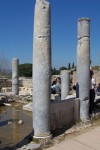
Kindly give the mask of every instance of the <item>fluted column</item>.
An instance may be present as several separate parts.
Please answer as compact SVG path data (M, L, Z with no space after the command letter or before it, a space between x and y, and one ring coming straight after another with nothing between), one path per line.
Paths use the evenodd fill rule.
M80 101L80 119L84 122L88 120L89 118L89 98L90 82L90 19L88 18L80 18L78 21L78 37L77 54L77 97L79 97Z
M67 70L62 70L61 73L61 100L65 100L65 98L69 95L70 81L70 72Z
M18 95L19 93L19 77L18 73L19 63L19 59L15 58L13 58L12 63L12 94L14 95Z
M33 122L34 134L34 138L46 138L50 136L50 103L51 85L51 32L50 27L51 29L50 20L50 6L48 2L44 0L37 0L36 3L35 7L34 26L34 41L33 46L34 44L33 51Z

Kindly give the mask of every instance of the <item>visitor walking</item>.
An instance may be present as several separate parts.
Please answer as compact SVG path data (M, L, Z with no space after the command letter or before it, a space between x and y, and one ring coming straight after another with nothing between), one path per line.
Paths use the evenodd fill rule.
M60 97L61 95L61 78L59 77L57 77L57 81L55 87L56 95L57 93Z

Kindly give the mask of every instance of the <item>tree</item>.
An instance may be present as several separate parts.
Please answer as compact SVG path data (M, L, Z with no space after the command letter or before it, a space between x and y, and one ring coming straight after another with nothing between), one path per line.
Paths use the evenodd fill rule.
M67 70L67 68L63 66L59 69L62 70Z
M59 70L56 70L56 68L52 68L51 72L52 70L52 73L50 74L54 75L58 75L59 74Z
M70 62L68 65L68 70L72 69L71 68Z
M20 64L19 67L19 76L26 77L32 77L32 64L28 63L24 64Z
M72 69L75 68L74 62L73 61L72 68Z

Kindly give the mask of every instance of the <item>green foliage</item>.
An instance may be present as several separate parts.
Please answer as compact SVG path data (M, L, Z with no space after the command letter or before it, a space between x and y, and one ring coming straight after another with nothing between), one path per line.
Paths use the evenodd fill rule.
M71 68L70 62L68 65L68 70L72 69Z
M58 70L55 69L57 68L52 68L51 72L52 71L51 75L52 74L53 75L57 75L61 72Z
M72 69L75 68L74 62L73 61L72 68Z
M32 77L32 64L28 63L24 64L20 64L19 67L19 76L26 77Z
M60 70L67 70L67 68L63 66L63 67L60 68Z

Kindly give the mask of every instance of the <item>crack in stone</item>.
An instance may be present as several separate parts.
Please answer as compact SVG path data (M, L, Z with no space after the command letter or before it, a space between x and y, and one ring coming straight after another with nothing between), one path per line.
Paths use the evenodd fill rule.
M47 34L49 35L44 35L34 36L38 39L40 39L47 38L51 35Z
M89 41L90 37L89 36L85 36L80 38L77 40L81 43L78 44L82 45L85 41Z
M86 38L91 38L88 36L84 36L77 39L80 40Z

